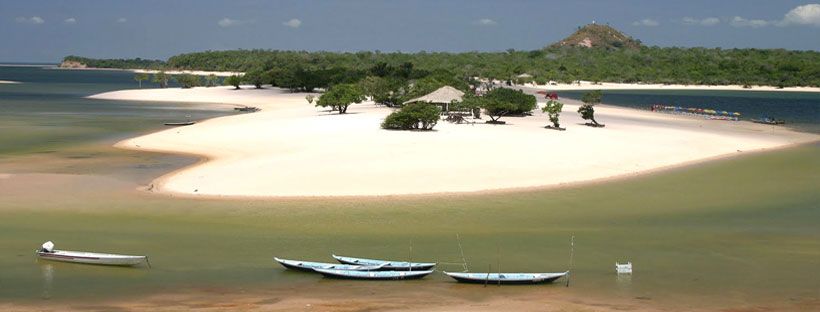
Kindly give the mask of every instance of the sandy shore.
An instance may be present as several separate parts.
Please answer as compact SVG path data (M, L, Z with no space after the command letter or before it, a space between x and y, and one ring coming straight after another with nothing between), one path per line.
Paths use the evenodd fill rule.
M456 125L441 121L432 132L387 131L379 129L379 123L393 110L367 103L353 105L345 115L332 114L307 103L303 93L292 93L274 88L233 90L229 87L212 88L129 90L104 93L91 97L105 99L204 102L259 106L262 112L212 119L189 127L174 128L119 142L115 145L122 148L197 155L209 159L194 166L168 174L154 181L152 191L176 194L246 196L346 196L467 192L555 185L625 176L746 152L776 148L820 139L818 135L794 132L783 128L744 122L715 121L600 105L596 110L597 119L608 126L604 128L586 127L576 112L579 102L566 99L561 121L568 131L546 130L547 117L539 112L530 117L505 117L506 126L485 125L481 119L474 124Z
M20 82L13 81L1 80L0 79L0 84L19 84Z
M750 89L740 85L686 85L672 84L668 85L660 84L617 83L604 82L599 84L594 84L588 81L581 81L580 84L567 84L541 85L527 84L524 86L546 90L557 91L571 91L575 90L579 91L592 90L701 90L724 91L771 91L794 92L820 92L820 87L792 87L780 88L773 86L750 86Z
M186 73L201 76L206 76L212 74L221 77L225 77L235 75L241 75L245 73L241 72L235 72L213 71L189 70L167 70L169 71L164 71L166 74L175 75ZM139 73L154 74L160 72L160 70L139 69L117 68L67 68L56 66L41 66L48 69L71 70L87 70L118 71L130 71L135 73Z

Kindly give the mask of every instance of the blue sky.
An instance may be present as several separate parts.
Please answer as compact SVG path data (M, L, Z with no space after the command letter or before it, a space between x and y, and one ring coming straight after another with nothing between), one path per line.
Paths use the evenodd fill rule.
M820 51L820 0L764 0L656 1L635 0L515 1L494 0L452 1L320 1L204 0L76 1L0 0L0 62L56 62L70 54L99 58L141 58L164 59L176 54L206 50L245 49L261 48L265 49L345 51L380 50L384 52L447 51L501 51L511 48L522 50L538 49L569 35L579 26L592 22L608 24L649 45L691 47L695 46L733 48L778 48Z

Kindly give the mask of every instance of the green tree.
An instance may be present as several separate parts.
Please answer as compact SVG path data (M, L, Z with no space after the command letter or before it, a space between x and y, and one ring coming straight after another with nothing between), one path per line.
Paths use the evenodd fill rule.
M184 88L190 88L198 86L202 85L201 84L201 79L199 76L191 74L183 73L184 74L180 74L173 78L176 82L183 86L181 87Z
M342 114L346 113L348 106L354 103L361 103L365 98L364 96L357 86L352 84L337 84L321 95L315 106L320 107L330 107Z
M261 89L262 85L265 80L264 72L261 70L253 70L248 72L243 76L243 80L254 85L256 89Z
M553 124L552 128L558 129L562 129L559 123L559 117L562 110L564 104L556 100L549 100L542 109L542 112L548 113L549 119ZM546 126L549 127L551 126Z
M232 75L223 80L223 84L227 85L231 85L235 87L235 91L236 90L240 89L240 85L242 81L242 77L238 75Z
M208 87L212 87L218 85L219 79L215 74L210 74L206 76L205 77L205 86Z
M428 103L415 102L407 104L400 109L387 116L381 125L382 128L387 129L412 130L432 130L440 119L440 114L441 110L435 105Z
M599 90L591 92L584 94L582 99L583 105L579 107L578 112L584 120L588 120L592 121L592 125L597 127L604 126L596 121L594 117L594 105L601 103L602 96L602 92Z
M493 123L497 122L502 116L509 114L521 114L529 112L538 106L535 96L523 93L523 91L506 88L497 88L483 94L482 106L487 112Z
M151 82L158 83L159 83L161 88L167 88L168 86L168 81L173 78L172 76L167 74L163 71L161 71L153 75Z
M141 81L146 80L150 79L149 78L148 74L139 74L134 77L134 80L138 81L139 87L140 89L141 87Z
M310 105L311 104L312 104L315 98L315 96L313 95L308 95L307 94L306 99Z

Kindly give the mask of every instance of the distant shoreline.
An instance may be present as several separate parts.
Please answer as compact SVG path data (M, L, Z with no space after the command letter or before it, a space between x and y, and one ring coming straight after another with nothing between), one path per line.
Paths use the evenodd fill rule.
M90 67L82 68L77 68L61 67L57 65L43 66L47 69L70 70L82 70L105 71L128 71L136 73L140 73L153 74L161 72L161 71L171 75L186 74L190 74L203 76L213 74L220 77L226 77L236 75L243 75L245 72L235 72L213 71L189 70L164 70L142 69L113 68L94 68Z
M22 82L12 81L4 80L0 80L0 84L19 84Z
M667 85L661 84L623 83L602 82L597 84L587 81L582 81L578 84L564 84L544 85L524 84L519 86L530 87L550 91L579 91L600 90L604 91L621 90L665 90L669 91L680 90L705 91L758 91L781 92L820 92L820 87L789 87L781 88L774 86L751 86L747 88L740 85L689 85L671 84Z

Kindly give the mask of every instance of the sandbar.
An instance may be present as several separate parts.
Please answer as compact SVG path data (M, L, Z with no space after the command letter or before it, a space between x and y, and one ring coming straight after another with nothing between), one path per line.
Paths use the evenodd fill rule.
M293 196L369 196L469 192L554 186L633 175L705 160L776 148L819 140L819 135L792 131L786 128L743 122L709 120L603 105L596 107L596 118L605 128L588 127L576 112L580 103L566 98L561 123L567 131L546 130L548 118L538 110L530 117L504 117L505 125L484 124L487 118L466 124L453 124L442 121L430 132L381 130L379 124L393 109L367 102L352 105L346 114L340 115L307 103L304 93L295 93L275 88L257 89L247 86L239 91L229 87L174 89L122 90L90 96L102 99L214 103L257 106L263 111L206 120L191 126L173 128L121 141L115 147L137 150L196 155L206 160L195 165L172 172L154 180L150 190L161 193L194 195L268 197Z
M1 80L0 79L0 84L19 84L20 82L15 81Z

